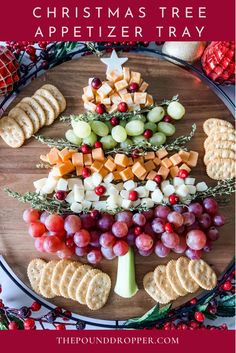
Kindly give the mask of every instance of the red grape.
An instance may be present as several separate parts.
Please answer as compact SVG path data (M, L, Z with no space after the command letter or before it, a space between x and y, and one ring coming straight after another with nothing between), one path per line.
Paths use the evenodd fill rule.
M202 254L202 250L194 250L189 248L185 251L185 255L190 259L194 260L198 260L200 259Z
M158 234L154 232L154 231L152 227L151 223L146 223L144 227L144 231L140 232L143 233L143 232L148 234L154 238L154 240L157 236L158 238Z
M213 221L214 225L220 227L224 225L225 223L225 219L223 215L217 214L216 214L213 219Z
M61 250L62 246L62 242L61 241L58 237L54 236L47 236L45 240L44 241L43 245L44 249L47 253L54 253L60 250Z
M60 231L64 229L64 218L57 214L53 214L51 215L50 215L46 218L45 223L46 228L50 231L56 232Z
M146 250L141 250L139 249L138 251L140 255L146 257L146 256L150 256L153 252L154 251L154 247L150 248L152 249Z
M195 221L191 226L187 226L187 231L198 229L201 229L199 224L198 221Z
M64 230L60 230L62 231L54 232L50 232L52 231L48 232L50 236L51 235L54 235L61 239L62 241L64 239L66 235L66 231Z
M188 231L186 238L186 242L190 249L191 248L193 250L200 250L205 246L206 242L206 237L205 233L204 233L200 230L193 230L189 232Z
M34 244L36 250L40 252L45 252L44 247L44 240L46 239L47 235L43 235L43 236L36 238Z
M120 238L125 237L128 233L128 228L127 224L123 222L118 221L116 222L112 225L112 232L116 237Z
M169 254L171 250L171 249L166 247L166 246L163 245L162 241L158 240L155 245L155 246L154 250L156 255L161 258L163 258L169 255Z
M94 249L92 250L87 254L87 258L88 262L92 264L96 264L100 262L101 261L103 256L102 255L101 251L98 249Z
M152 219L154 215L154 211L151 209L147 210L142 212L146 219L147 220L151 220Z
M81 227L85 229L89 230L95 227L96 227L96 218L95 220L92 216L91 218L91 214L82 214L81 213L80 218L82 225Z
M135 244L135 240L136 236L135 236L133 228L132 230L131 228L128 232L128 234L126 238L127 243L131 246L134 246Z
M175 226L177 228L182 226L184 221L183 217L180 213L173 211L174 212L170 212L167 217L168 222L169 222Z
M40 214L38 210L34 209L26 209L23 213L23 218L24 222L29 224L35 222L39 220Z
M38 221L35 222L30 224L28 231L30 236L35 237L40 237L45 233L46 229L44 224Z
M142 233L135 239L135 243L138 249L143 251L147 251L151 249L153 245L153 241L152 237L148 234L144 233Z
M81 230L75 233L74 236L74 241L76 245L76 246L80 247L84 247L88 245L89 244L91 239L90 237L90 233L86 230L85 229L81 229Z
M218 204L214 198L209 198L211 197L204 199L203 202L203 206L207 213L211 214L212 215L216 214L218 211Z
M161 205L157 206L154 210L154 216L157 217L161 218L166 219L168 215L171 211L169 207L168 206Z
M165 230L165 221L163 219L159 218L154 218L151 224L151 226L154 232L157 233L163 233Z
M71 258L72 254L73 256L74 250L72 248L68 248L64 243L61 249L62 250L57 251L56 254L59 258L63 259L67 259Z
M126 223L128 227L130 227L134 224L133 223L132 219L133 215L131 211L125 211L117 213L115 217L117 222L118 221L124 222Z
M179 243L176 247L172 249L172 251L178 254L183 254L185 251L187 247L186 240L185 236L180 236L179 239Z
M213 241L217 240L219 237L219 232L217 228L215 227L211 227L208 229L207 236L208 238Z
M209 253L212 249L212 244L211 240L207 239L206 243L203 249L204 252Z
M177 234L173 232L164 232L161 237L161 241L162 241L164 246L171 249L176 248L179 243L179 238L178 234Z
M179 205L177 204L172 206L173 211L177 212L182 214L183 213L188 211L186 210L188 210L186 206L182 205Z
M82 257L88 254L91 249L91 247L87 246L83 247L75 247L75 254L80 257Z
M65 242L66 246L69 248L75 249L75 244L73 238L74 237L68 237Z
M120 240L118 240L113 247L113 249L114 255L118 256L122 256L126 254L129 250L129 247L126 241Z
M103 231L109 231L111 228L114 222L114 219L112 215L108 214L104 214L98 221L98 225L99 229L101 229Z
M111 260L115 258L117 256L114 253L113 248L105 248L101 247L101 251L104 257L105 258L109 260Z
M64 223L64 227L65 231L69 234L73 234L77 232L81 229L81 222L80 217L79 217L76 215L70 215L66 217Z
M50 214L46 211L42 212L42 213L40 217L40 222L44 224L45 224L46 219Z
M194 213L190 212L186 212L182 213L182 215L184 220L183 224L187 226L191 226L195 221L196 218L195 217Z
M100 247L99 239L101 234L99 231L91 231L90 234L90 245L94 247Z
M200 225L203 229L208 229L211 225L212 221L210 215L207 213L203 213L198 219L198 221Z
M189 212L192 212L195 216L199 217L203 212L203 208L201 204L197 202L193 203L192 203L188 206Z
M135 213L133 216L132 221L133 219L133 223L139 226L144 226L146 222L146 219L144 215L140 213Z
M102 247L107 248L113 247L114 243L115 245L116 240L114 236L111 232L105 232L107 233L103 233L100 235L99 242Z

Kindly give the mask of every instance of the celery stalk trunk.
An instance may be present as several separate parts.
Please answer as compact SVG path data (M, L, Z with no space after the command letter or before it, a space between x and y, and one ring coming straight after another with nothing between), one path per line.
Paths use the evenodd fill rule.
M117 277L116 281L115 290L114 288L115 293L122 297L126 298L130 298L136 294L138 290L135 277L135 272L134 253L132 248L129 248L129 250L127 254L123 256L119 256L118 259Z

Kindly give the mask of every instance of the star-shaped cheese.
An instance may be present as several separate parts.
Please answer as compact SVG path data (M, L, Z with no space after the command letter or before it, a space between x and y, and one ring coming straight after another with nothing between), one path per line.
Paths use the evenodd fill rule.
M122 65L129 59L127 58L119 58L115 50L113 50L110 58L101 58L101 60L106 66L107 64L107 68L106 73L108 74L112 74L110 73L114 72L118 74L121 74L123 70L122 69Z

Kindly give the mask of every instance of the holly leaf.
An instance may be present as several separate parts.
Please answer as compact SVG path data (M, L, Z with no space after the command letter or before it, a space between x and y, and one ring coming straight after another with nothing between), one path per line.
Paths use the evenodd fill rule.
M0 330L7 330L8 329L6 325L4 323L0 322Z
M167 317L166 316L170 310L171 306L171 304L169 304L165 306L160 308L159 304L156 304L154 307L147 312L141 317L132 319L126 321L124 325L127 329L127 327L137 328L145 326L147 324L153 323L165 317Z
M214 292L211 296L207 297L207 299L201 304L197 305L197 311L204 312L205 312L209 304L209 303L214 296Z
M235 307L236 297L236 295L230 295L223 297L218 303L219 305L223 305L225 307Z

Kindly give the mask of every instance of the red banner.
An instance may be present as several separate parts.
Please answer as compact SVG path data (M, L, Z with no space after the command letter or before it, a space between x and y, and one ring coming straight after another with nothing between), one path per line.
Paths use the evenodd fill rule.
M45 40L56 41L60 40L67 41L121 41L134 40L138 41L163 40L182 41L201 40L234 40L234 26L235 0L229 0L222 2L211 0L129 0L125 1L107 0L82 0L78 1L66 0L62 2L55 0L23 0L21 1L1 1L1 7L0 36L1 40Z
M140 330L112 331L114 330L103 331L98 330L96 331L61 331L60 333L57 331L17 331L11 332L2 331L0 335L1 351L10 352L22 350L25 353L43 353L41 351L61 353L66 352L75 353L73 352L90 353L117 353L123 352L134 353L174 353L210 353L208 352L220 353L224 352L231 353L235 352L234 342L235 336L234 331L184 331L178 331Z

